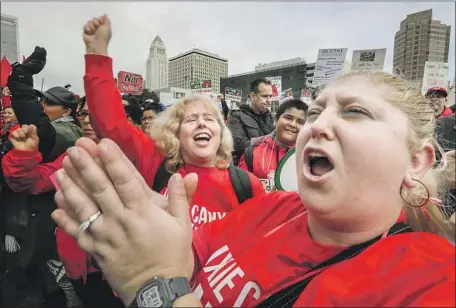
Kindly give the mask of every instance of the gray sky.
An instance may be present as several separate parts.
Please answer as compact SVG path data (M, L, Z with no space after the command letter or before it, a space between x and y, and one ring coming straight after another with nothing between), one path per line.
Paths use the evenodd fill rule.
M20 45L21 54L28 56L37 44L48 50L48 63L43 72L35 78L35 87L39 88L44 77L44 88L71 83L75 92L83 94L84 44L82 40L82 27L87 20L104 13L110 16L114 29L109 51L114 60L114 72L121 70L139 73L145 76L145 65L149 47L155 36L159 34L165 43L169 58L194 47L215 53L229 60L229 74L251 71L258 62L267 63L301 56L308 62L315 62L319 48L348 48L347 60L351 61L353 49L387 48L385 69L391 72L395 31L399 29L400 22L410 13L432 8L434 18L452 26L450 49L450 77L455 75L455 34L455 4L434 2L335 3L279 2L273 3L257 2L245 3L239 2L161 3L157 2L117 3L100 2L92 3L46 3L2 2L2 13L19 17Z

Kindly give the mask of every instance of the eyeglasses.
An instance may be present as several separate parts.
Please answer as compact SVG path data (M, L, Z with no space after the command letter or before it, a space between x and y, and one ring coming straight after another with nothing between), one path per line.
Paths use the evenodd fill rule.
M84 120L88 115L89 117L89 112L84 110L82 111L80 111L77 115L79 119Z

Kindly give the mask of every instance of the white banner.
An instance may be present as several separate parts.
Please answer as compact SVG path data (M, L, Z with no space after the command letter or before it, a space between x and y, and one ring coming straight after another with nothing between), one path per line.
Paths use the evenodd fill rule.
M339 48L337 49L319 49L313 78L312 87L316 87L327 83L332 80L337 78L341 75L344 68L345 59L346 59L347 48Z
M386 52L386 48L382 49L358 50L353 50L353 55L351 67L351 71L383 71L384 67L385 58Z
M425 95L428 89L434 87L442 87L446 89L448 88L449 74L449 67L448 63L426 61L424 69L423 81L422 90L422 94Z

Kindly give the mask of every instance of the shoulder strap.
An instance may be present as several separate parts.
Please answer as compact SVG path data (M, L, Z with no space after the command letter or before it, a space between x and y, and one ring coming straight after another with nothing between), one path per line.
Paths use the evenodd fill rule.
M230 164L229 168L229 173L232 184L238 200L239 204L242 204L246 200L252 198L252 189L250 179L247 173L243 170L232 164Z
M244 159L245 161L249 172L253 172L253 154L254 146L248 146L244 151Z
M169 180L172 175L172 174L167 171L166 166L167 159L165 159L160 166L155 176L153 186L152 188L155 192L160 193L163 189L167 185Z
M320 271L300 281L277 292L258 305L257 307L287 307L291 308L304 290L314 277L318 276L322 272ZM381 239L381 235L371 240L361 244L351 246L338 254L312 268L309 272L331 265L353 258L362 252L371 245ZM412 232L411 228L403 222L401 222L394 225L388 232L388 236L392 236L398 234Z

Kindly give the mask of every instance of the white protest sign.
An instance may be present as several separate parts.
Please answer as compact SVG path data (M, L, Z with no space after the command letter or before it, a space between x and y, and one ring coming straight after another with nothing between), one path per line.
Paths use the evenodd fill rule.
M279 100L280 98L280 94L282 91L282 78L281 76L277 76L275 77L266 77L265 79L270 81L272 85L273 91L273 100Z
M422 94L425 95L428 89L434 87L441 87L447 89L448 85L449 75L449 64L447 63L426 61L425 63L423 79Z
M336 49L320 49L318 52L317 61L315 67L314 75L312 85L314 87L327 84L328 82L337 78L342 74L346 57L347 48L340 48Z
M351 71L383 71L385 59L386 52L386 48L382 49L358 50L353 50L353 55L351 67Z

